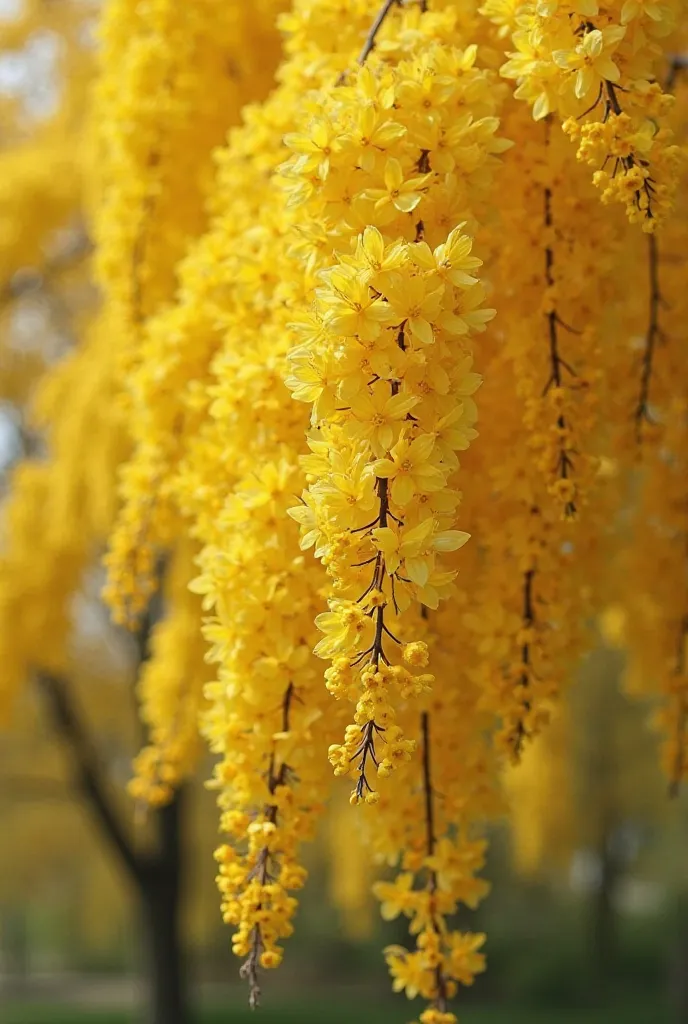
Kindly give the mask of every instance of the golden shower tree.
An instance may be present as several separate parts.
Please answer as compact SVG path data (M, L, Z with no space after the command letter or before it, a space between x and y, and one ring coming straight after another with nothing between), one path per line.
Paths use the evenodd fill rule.
M155 806L166 802L193 766L199 730L217 759L213 778L224 841L216 852L222 911L255 1006L262 972L280 964L305 875L300 847L312 837L338 777L344 780L372 863L393 865L396 874L374 884L384 918L408 917L410 944L384 950L396 991L423 998L421 1024L453 1024L452 999L484 969L483 935L456 931L452 915L486 895L484 823L505 812L500 776L547 727L576 661L594 641L587 625L612 600L625 604L638 688L661 699L666 767L674 790L686 774L688 575L686 471L688 411L683 264L686 240L684 7L680 0L484 0L297 0L292 4L109 0L102 9L99 71L84 175L101 303L76 357L43 385L52 440L37 497L23 503L21 468L8 503L8 559L37 533L30 516L61 494L56 526L76 582L94 555L87 538L109 539L107 599L116 620L137 629L153 615L160 579L175 580L154 658L140 679L141 710L152 737L137 760L133 795ZM89 387L86 363L108 393L103 434L75 421L67 395ZM29 661L7 628L7 694L21 682ZM41 564L32 594L51 616L61 609ZM57 666L66 624L49 619ZM103 512L119 465L118 510ZM54 383L73 372L69 393Z

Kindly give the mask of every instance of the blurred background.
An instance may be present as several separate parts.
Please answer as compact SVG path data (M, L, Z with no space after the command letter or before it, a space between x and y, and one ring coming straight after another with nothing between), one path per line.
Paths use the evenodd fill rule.
M153 959L162 954L148 919L155 910L144 865L160 880L172 866L172 899L179 898L182 926L175 970L188 974L196 1021L248 1021L245 993L217 907L212 856L217 821L212 796L200 785L186 785L170 808L143 819L121 793L135 748L130 638L106 633L101 624L99 640L107 643L113 674L69 695L79 710L79 735L67 736L48 694L33 693L22 703L20 728L3 738L0 761L1 842L0 847L0 1019L6 1024L144 1021ZM688 1020L688 882L685 853L688 825L685 801L668 799L647 721L647 710L622 695L623 658L614 648L602 645L582 666L565 715L554 724L536 758L530 758L506 780L515 821L509 831L495 827L487 871L494 890L477 912L467 912L465 925L487 931L489 971L464 995L462 1020L469 1022L515 1021L668 1022ZM389 995L380 946L404 938L404 921L380 925L366 859L351 854L351 832L336 804L309 859L310 877L283 969L266 978L260 1015L269 1022L319 1020L388 1022L412 1019L411 1006ZM80 772L96 771L107 804L123 830L128 853L123 852L94 795L83 788ZM577 715L594 724L594 733L575 728ZM337 839L344 827L349 830L346 858ZM97 746L98 766L80 763ZM94 649L85 647L84 658L90 663Z
M138 723L135 681L148 649L145 629L137 638L113 628L99 598L103 577L95 554L69 600L69 679L41 675L22 689L7 730L0 735L0 1023L5 1024L78 1024L151 1020L149 1005L158 1002L157 1021L164 1021L164 992L187 985L194 1021L241 1022L250 1016L226 927L220 922L212 853L218 835L214 798L200 782L186 784L165 810L144 813L125 792L133 757L145 738ZM681 794L671 800L660 772L648 706L626 696L625 666L617 643L623 624L613 608L601 626L599 646L578 669L567 706L539 746L505 781L513 825L493 828L487 872L493 893L470 918L470 928L486 930L489 971L464 997L461 1018L467 1024L576 1021L645 1024L688 1021L688 804ZM44 441L40 418L33 415L37 386L48 369L70 352L97 304L89 270L90 245L83 212L81 132L93 62L97 0L0 0L0 489L6 498L13 468L25 455L40 461ZM335 804L309 857L310 876L283 968L266 979L261 1018L266 1022L400 1022L413 1018L412 1007L391 996L380 946L404 939L404 921L382 925L370 894L369 866L337 840L346 824ZM23 576L21 595L3 555L0 588L3 621L23 630L30 616L48 614L36 598L43 579ZM67 551L60 578L73 571ZM200 764L198 780L210 776L210 765ZM9 671L6 639L0 669ZM46 629L60 628L48 615Z

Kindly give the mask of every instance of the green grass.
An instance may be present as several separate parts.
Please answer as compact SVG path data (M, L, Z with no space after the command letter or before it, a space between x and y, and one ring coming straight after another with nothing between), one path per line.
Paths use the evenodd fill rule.
M261 1009L257 1015L243 1007L227 1008L203 1012L197 1024L302 1024L353 1024L406 1024L412 1017L411 1007L400 1003L396 1006L370 1007L334 1005L319 998L311 1002ZM636 1002L602 1010L562 1010L490 1008L470 1008L461 1013L460 1024L669 1024L670 1018L655 1005L640 1005ZM125 1013L110 1011L99 1012L65 1008L55 1009L29 1005L7 1009L2 1014L2 1024L134 1024L136 1017Z

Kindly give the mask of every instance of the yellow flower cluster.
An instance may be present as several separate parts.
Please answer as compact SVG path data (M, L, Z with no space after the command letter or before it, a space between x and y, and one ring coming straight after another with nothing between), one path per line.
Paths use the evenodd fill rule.
M174 537L174 513L167 495L168 463L176 434L184 428L178 406L180 381L185 383L200 355L183 347L188 338L174 308L168 312L177 285L178 267L192 238L205 226L214 147L222 143L227 127L238 120L242 104L267 90L276 55L275 3L269 2L247 8L231 3L219 12L213 0L184 4L169 0L153 0L145 4L119 0L106 5L101 31L103 68L95 104L93 158L95 232L97 237L97 274L112 314L125 395L131 408L130 429L136 445L135 458L122 469L121 489L124 507L110 545L108 598L119 621L133 623L144 610L156 585L157 553Z
M117 463L125 458L127 450L120 411L113 400L112 359L108 351L107 322L97 321L91 327L87 343L44 377L36 397L36 411L31 427L46 429L49 457L29 459L19 465L13 475L10 498L4 514L5 543L0 565L0 639L5 667L2 690L2 707L5 712L18 687L37 668L61 674L70 667L74 594L81 589L84 573L98 553L113 524L116 509L115 474Z
M425 635L440 680L420 713L413 705L402 712L403 727L419 735L419 751L399 768L381 792L380 800L369 812L373 848L380 859L399 867L394 881L374 884L384 920L407 916L416 947L411 950L397 944L384 949L395 991L404 992L409 999L420 995L431 1004L420 1016L421 1023L456 1020L447 1005L460 986L470 986L486 964L480 951L486 936L453 929L448 921L461 905L474 909L490 888L478 875L484 865L485 842L478 834L479 823L500 810L496 794L493 756L482 731L489 727L490 717L480 712L477 690L462 679L460 685L456 666L459 650L453 641L456 630L453 613L444 606L432 620Z
M676 1L658 4L619 0L601 5L595 0L540 0L520 5L515 18L508 8L502 15L491 6L486 11L496 23L510 30L515 48L502 68L503 76L517 81L516 97L529 103L536 121L555 113L562 119L564 131L577 143L577 158L596 169L592 178L605 203L620 202L632 223L641 223L644 231L653 232L670 211L677 184L680 153L664 120L672 99L656 81L663 54L660 42L674 30L682 6Z
M631 583L615 596L627 613L626 636L630 657L628 688L641 695L661 698L655 722L663 738L663 764L674 795L688 774L688 504L687 474L688 434L688 404L685 323L687 308L682 264L688 211L685 192L681 194L676 215L652 241L647 285L637 296L631 312L648 323L642 345L632 352L631 368L633 387L625 409L635 415L635 443L640 445L640 464L636 470L635 486L640 490L633 523L631 543L618 553L619 575ZM675 124L677 134L684 139L688 131L685 102L688 97L688 83L683 79L677 85L677 94L682 103ZM630 253L628 258L649 265L644 253Z
M198 725L199 716L204 708L203 690L210 677L210 671L204 659L206 648L199 627L201 613L199 598L189 590L195 550L187 544L176 547L169 566L164 569L161 602L166 614L153 623L154 603L142 625L138 641L143 648L140 653L143 664L137 681L141 720L146 730L148 741L134 760L135 777L129 783L129 793L136 800L153 807L168 803L178 785L191 774L197 763L201 743Z
M169 497L201 543L200 574L191 587L202 596L208 614L203 632L211 645L209 659L217 674L205 690L208 705L201 724L212 750L219 755L212 785L217 789L224 841L217 854L224 920L233 926L233 950L242 958L253 1005L259 1000L259 969L276 967L282 959L281 941L291 934L296 902L293 894L306 881L298 848L310 838L326 791L327 771L312 731L328 735L323 709L327 702L312 652L315 641L312 601L320 586L320 570L298 551L298 529L285 513L304 482L297 463L297 448L306 427L302 408L290 403L280 375L288 345L288 307L301 303L308 283L291 273L283 239L291 218L267 185L283 155L281 141L305 81L301 76L260 108L248 108L243 126L231 132L229 148L220 156L212 223L182 266L180 300L165 322L176 329L171 341L183 362L169 366L183 384L184 426L167 451ZM165 420L162 416L153 427L164 440ZM234 283L230 290L223 283L227 272ZM171 392L169 410L179 393Z
M496 741L511 758L518 759L526 740L536 734L547 720L574 653L581 649L587 592L573 582L578 570L588 573L594 561L593 541L600 527L602 511L598 432L601 402L604 398L600 340L608 329L608 313L624 296L613 274L627 227L598 217L596 194L582 167L570 163L567 140L517 107L505 119L504 129L515 144L504 157L504 176L524 182L523 189L502 198L501 223L505 238L490 264L501 313L491 334L496 342L486 354L481 435L483 450L503 452L500 461L481 461L479 444L464 465L473 482L467 525L475 533L472 520L480 524L479 538L485 554L475 572L472 589L466 589L464 621L476 653L476 664L470 668L482 692L484 707L502 720ZM614 360L614 335L609 336L611 366Z
M219 679L205 689L210 705L204 717L204 731L221 760L216 772L223 829L229 840L218 852L225 918L235 926L234 949L244 959L254 1002L258 997L258 968L276 966L281 957L280 940L289 934L295 903L290 893L301 886L304 877L296 858L329 783L320 758L321 742L340 728L338 708L329 703L310 651L315 643L312 623L322 585L321 572L298 551L298 529L284 513L305 481L297 459L306 424L303 407L289 402L279 376L291 338L286 324L317 295L316 271L330 262L337 229L343 241L352 235L342 216L333 224L331 242L323 246L317 222L322 177L304 203L284 206L283 193L271 187L275 165L284 158L279 141L286 130L302 138L304 119L310 126L312 100L300 115L300 96L315 84L302 60L320 31L308 5L282 21L290 34L288 47L296 56L283 68L281 89L261 108L250 109L221 159L211 227L181 269L182 290L175 311L175 346L184 345L188 360L180 369L198 430L185 434L166 482L182 515L190 517L194 534L202 541L201 575L194 585L213 614L205 630ZM461 298L476 286L467 271L456 266L457 285L445 284L433 266L443 253L476 266L468 239L444 226L442 209L437 210L438 228L430 217L429 237L434 247L413 242L416 265L405 257L408 279L431 280ZM487 164L496 126L488 98L481 117L466 118L462 129L467 170L449 176L458 207L478 158ZM358 24L318 73L328 90L350 63L371 14L362 3ZM464 407L454 421L472 438L475 413L469 394L480 381L470 370L461 340L457 370L465 377ZM452 60L466 60L458 91L479 85L487 96L487 77L473 68L474 54L457 51ZM424 642L411 640L403 650L408 663L421 667L427 656ZM483 325L478 301L460 308L457 300L454 310L472 325ZM444 457L454 465L451 424L445 424ZM419 70L409 88L430 88L432 75ZM353 87L342 83L336 96L352 110ZM448 36L455 34L455 13L440 19ZM488 175L474 181L476 197L489 185ZM223 266L234 282L231 292L221 285ZM290 169L283 173L288 189L299 185ZM392 438L378 455L390 454L398 438ZM306 244L311 251L303 262L294 259ZM408 234L416 239L416 220L409 220ZM416 380L422 380L421 360L416 357ZM445 345L438 324L435 348ZM410 158L401 144L395 160ZM345 205L330 192L342 215ZM408 12L406 21L412 25L418 13ZM373 176L377 150L367 171ZM365 202L371 212L379 197ZM371 121L372 103L362 126ZM297 224L301 243L293 244ZM486 138L479 150L472 140ZM384 184L385 165L377 173ZM438 20L428 17L429 30Z
M2 218L2 246L0 250L0 282L5 293L11 288L11 278L16 271L29 267L41 267L46 261L44 244L51 231L56 231L68 220L77 198L80 171L77 162L64 146L47 141L37 144L25 144L19 147L3 150L1 161L2 173L2 185L0 189L0 214Z
M496 100L490 75L476 66L476 47L459 49L420 39L412 59L395 60L391 43L379 47L360 70L343 73L335 90L323 91L304 128L284 139L294 154L282 170L291 208L297 209L302 236L293 251L320 270L309 312L291 324L297 340L286 381L296 399L311 404L310 454L300 460L310 485L291 514L301 527L303 549L313 547L327 569L329 610L315 619L324 636L314 651L333 663L326 673L327 690L356 708L343 742L329 747L336 775L354 775L352 802L375 804L375 842L395 863L409 846L400 840L399 821L414 823L415 863L391 886L408 894L399 909L392 898L382 905L386 917L404 909L417 937L417 951L387 950L396 988L432 1001L421 1020L453 1020L446 1001L484 965L478 950L484 938L450 931L445 921L461 900L474 906L487 887L474 877L482 865L482 844L451 836L451 824L436 810L435 783L449 801L459 798L457 780L451 773L450 736L439 721L431 744L429 711L422 711L434 678L423 671L429 658L427 611L437 608L457 572L445 559L468 540L466 532L453 529L460 496L453 488L458 455L475 437L476 408L472 397L481 381L472 368L471 334L483 331L495 312L484 307L484 288L475 274L481 263L472 253L472 237L496 156L509 145L496 138ZM404 813L402 793L419 791L426 794ZM336 247L336 262L326 261L322 251L325 237ZM389 794L373 785L373 771L394 789ZM437 784L430 777L430 760L436 757ZM427 16L428 36L440 22ZM469 696L466 721L476 722ZM414 11L405 20L426 24ZM420 738L424 756L413 754ZM447 217L456 209L456 225Z
M132 795L155 806L193 769L200 729L213 754L222 839L216 854L223 915L256 1005L261 971L280 964L306 874L301 856L339 776L348 778L358 826L355 842L338 823L339 860L357 860L350 913L359 913L360 881L375 864L394 871L374 886L385 918L407 917L412 942L385 950L395 990L427 1001L421 1024L454 1024L448 1002L484 968L483 935L454 930L451 916L483 899L484 822L505 810L497 777L548 723L574 660L589 642L584 624L630 572L635 585L627 595L637 689L662 693L667 765L676 784L687 773L685 364L680 336L686 313L680 280L687 211L682 196L668 217L680 165L670 130L685 138L685 82L662 89L679 2L569 0L377 3L372 0L297 0L285 14L278 0L253 5L110 0L105 11L90 183L104 310L73 357L52 372L41 394L49 457L16 473L0 569L0 619L20 612L18 629L0 631L4 665L17 680L27 671L39 635L48 667L66 665L71 597L108 534L109 600L119 621L147 620L151 628L138 690L149 741L137 760ZM632 543L624 530L612 579L609 530L628 505L635 514ZM45 196L46 219L59 221L69 196ZM121 463L120 512L113 532L116 467ZM49 556L38 563L31 548L40 533ZM32 227L25 238L32 261L39 247ZM150 595L161 579L160 609Z
M279 964L303 880L299 846L310 837L330 784L322 752L328 748L336 775L353 777L352 802L366 804L367 845L374 857L398 867L397 878L377 885L385 917L408 916L416 948L386 950L395 988L428 1000L422 1024L453 1021L447 1000L483 968L482 937L453 931L447 921L460 904L475 906L484 894L481 822L501 808L495 773L502 753L514 758L547 720L572 657L581 649L600 522L616 508L603 468L608 439L599 426L625 358L623 292L616 275L629 236L622 220L598 217L597 196L584 167L598 124L622 158L611 180L630 189L633 168L651 166L637 209L652 228L668 210L675 155L666 135L652 138L651 162L622 140L645 110L660 116L669 106L653 85L630 87L624 61L630 31L613 31L613 15L555 5L486 4L483 14L446 3L375 9L367 0L298 2L280 20L286 53L272 96L248 108L219 156L208 229L177 267L177 301L148 316L137 343L131 387L136 453L123 521L140 533L148 500L168 517L154 535L159 546L187 532L201 548L195 591L202 594L215 678L205 689L204 733L219 759L214 778L225 839L217 854L222 906L255 1003L259 995L259 970ZM538 76L552 74L548 103L538 99L534 121L484 64L496 65L493 26L503 48L511 35L539 48L537 67L521 66L516 98L529 97ZM553 130L553 115L581 117L581 164L571 161L567 135ZM633 65L634 83L658 54L650 41L646 65ZM482 376L480 445L475 446L478 386ZM487 332L492 294L501 317ZM323 686L314 654L330 662ZM496 205L495 179L507 182Z
M257 967L277 967L283 955L278 941L291 934L296 901L289 893L303 885L305 872L298 862L299 845L312 837L314 816L322 804L324 773L313 735L314 724L322 734L322 687L313 663L311 611L314 569L307 566L296 545L293 525L285 514L295 483L295 466L284 461L265 464L258 477L249 471L221 514L216 533L221 546L207 546L201 558L202 574L192 587L206 595L206 604L214 613L204 632L213 645L209 657L218 664L218 679L205 688L210 705L203 726L212 750L221 755L212 785L217 788L222 830L232 845L223 845L218 853L224 920L235 926L233 949L244 961L244 972L250 982L252 1004L259 998ZM256 445L244 455L255 456L260 449ZM237 434L237 456L242 442Z
M475 67L476 47L460 50L428 43L413 60L367 64L326 96L317 118L285 140L295 154L284 170L290 202L303 209L306 223L338 242L337 262L321 270L312 310L292 326L299 341L291 353L287 383L296 399L312 403L310 453L302 463L310 481L300 506L290 511L302 528L302 548L314 547L330 576L327 610L315 620L324 635L315 653L333 662L326 674L328 690L355 703L354 722L347 727L345 742L329 748L336 775L354 776L353 801L378 799L370 772L385 777L410 756L415 744L395 722L395 703L423 694L433 682L432 675L410 671L428 665L427 647L414 635L418 604L435 610L456 574L441 558L466 543L469 534L453 528L460 495L455 489L457 455L476 435L474 394L481 381L472 368L471 334L484 330L495 311L484 307L485 288L474 274L481 264L464 229L489 179L491 161L506 145L494 137L497 125L489 75ZM446 232L447 209L463 209L463 222ZM374 148L359 144L362 133Z

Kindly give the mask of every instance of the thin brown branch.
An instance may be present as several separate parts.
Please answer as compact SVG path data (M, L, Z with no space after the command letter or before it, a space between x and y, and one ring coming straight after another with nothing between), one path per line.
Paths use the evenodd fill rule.
M388 15L395 3L401 5L401 0L384 0L383 4L378 13L367 35L363 46L357 60L359 66L363 65L375 47L377 36ZM337 87L343 85L347 76L347 70L343 70L339 75L336 82ZM422 10L426 10L425 0L422 0Z
M261 993L259 978L260 959L264 946L260 925L256 924L251 932L251 949L248 956L240 968L240 976L249 982L249 1005L252 1010L259 1006ZM284 761L277 772L275 751L271 755L268 770L268 791L273 797L278 787L285 785L289 776L290 768ZM270 870L270 850L264 846L258 854L256 863L248 878L257 878L261 886L268 884L272 877ZM290 716L292 700L296 697L293 683L289 682L284 694L281 707L282 714L281 731L287 733L290 727ZM265 820L276 825L278 821L278 811L277 804L271 803L264 808Z
M58 677L42 672L37 677L39 686L47 703L54 726L59 735L66 741L73 763L77 788L88 803L108 839L128 872L136 879L141 878L142 863L112 802L95 747L84 723L75 705L67 683Z
M366 775L368 758L377 766L375 743L376 734L385 731L372 719L361 728L361 742L353 757L362 756L358 766L358 775L355 792L360 801L366 792L373 792ZM385 601L371 612L375 619L375 633L371 647L360 653L354 661L356 665L369 656L369 663L377 669L381 662L389 666L389 660L384 649L383 639L386 633L395 643L400 643L385 623ZM375 526L386 528L390 519L400 522L390 511L389 494L389 482L387 478L376 478L376 489L379 501L378 517L364 529L368 532ZM374 559L374 568L371 581L357 602L362 601L367 595L376 590L381 592L387 574L383 553L379 550ZM397 345L404 352L406 348L405 321L399 325L397 335ZM394 575L389 576L393 602L396 607ZM390 386L392 396L399 392L399 381L391 381Z
M362 49L357 60L359 65L363 65L374 48L376 43L377 36L383 24L391 9L400 0L385 0L377 15L366 38Z
M530 686L532 663L532 654L530 642L526 640L521 647L521 670L519 681L526 694L523 699L521 707L522 712L515 729L513 740L514 756L519 759L523 750L523 746L528 735L524 720L525 716L531 709L531 699L527 696ZM533 594L533 588L535 576L535 569L531 568L524 574L523 583L522 629L526 630L531 629L535 622Z
M558 327L562 322L555 307L547 313L550 365L550 376L544 390L545 395L553 384L557 388L562 388L562 368L573 374L575 371L561 358ZM557 465L557 471L561 480L568 480L570 471L573 467L573 462L562 437ZM554 270L554 254L552 246L548 244L545 249L545 280L548 288L553 288L555 283ZM553 225L552 202L552 190L548 187L544 188L544 226L549 230ZM567 500L564 506L564 517L568 519L575 518L577 511L575 500ZM557 427L565 436L568 432L569 426L563 412L557 418Z
M651 422L649 411L651 384L657 343L661 335L659 320L659 312L662 299L659 282L659 256L656 234L648 234L649 301L648 325L642 361L639 394L634 416L637 443L642 442L642 422Z
M675 87L679 74L688 70L688 55L682 54L672 55L670 59L668 73L664 85L664 91L672 91Z
M426 850L429 857L433 857L436 846L436 838L434 812L434 792L432 779L431 758L430 717L428 712L422 712L421 717L421 729L423 745L422 759L423 775L423 786L426 832ZM434 1005L442 1013L447 1011L447 984L440 963L435 969L435 992ZM427 888L431 898L432 904L439 887L439 882L436 870L430 870ZM441 934L441 928L436 919L434 906L432 906L431 919L432 927L436 934Z
M85 230L79 230L69 244L42 265L17 270L4 284L0 289L0 306L6 305L16 299L36 293L53 284L60 275L75 268L92 253L93 245Z
M149 189L144 198L141 208L141 213L131 252L130 282L131 288L131 310L132 322L135 327L140 327L145 319L143 285L141 272L145 262L148 238L147 234L155 215L158 202L157 191ZM160 165L161 157L159 151L152 151L149 155L147 163L148 170L152 173Z
M618 98L617 92L619 86L606 79L604 83L605 89L605 110L603 122L607 121L611 113L618 117L623 111ZM655 182L649 174L644 179L642 187L647 203L644 211L646 219L651 220L654 216L652 209L652 196ZM616 161L613 176L615 175L619 167L623 167L625 171L629 171L641 164L647 165L646 161L636 159L635 155L631 152L628 156L618 157ZM635 202L638 209L643 210L641 201L642 195L640 190L635 191Z

